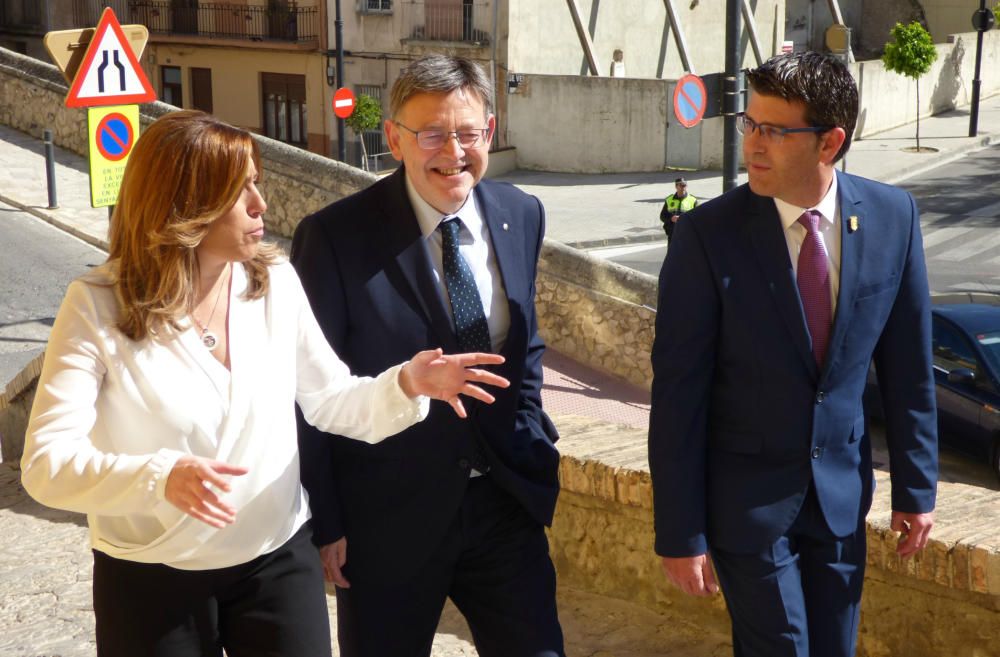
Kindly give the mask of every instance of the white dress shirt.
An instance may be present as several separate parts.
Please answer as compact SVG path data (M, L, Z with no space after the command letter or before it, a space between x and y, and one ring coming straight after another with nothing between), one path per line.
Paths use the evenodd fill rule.
M784 230L784 234L793 270L796 275L799 253L808 231L798 220L802 214L808 210L815 210L822 215L819 228L826 251L830 281L831 303L831 317L835 317L839 287L840 257L841 253L840 208L837 194L838 186L836 174L822 201L812 208L800 208L775 197L774 199Z
M494 352L499 352L506 340L510 319L508 301L495 255L490 247L490 238L488 229L480 214L474 193L470 193L464 205L453 215L443 215L419 196L407 176L406 189L431 258L435 283L454 327L450 301L444 278L442 245L443 239L438 227L444 218L454 216L460 220L459 251L473 273L486 316Z
M242 298L248 281L243 266L234 266L229 309L230 372L209 353L193 327L155 339L132 341L114 327L120 310L111 284L115 267L108 263L71 283L52 330L26 436L21 476L26 490L42 504L88 514L92 547L113 557L192 570L214 569L244 563L283 545L309 518L309 506L300 482L294 404L298 401L307 420L327 432L376 442L426 417L428 398L409 399L398 385L398 365L375 378L354 377L330 348L315 319L293 268L286 263L271 267L269 293L253 302ZM166 479L177 459L189 453L249 468L248 474L230 477L232 492L219 495L237 510L237 521L219 530L189 516L165 500Z

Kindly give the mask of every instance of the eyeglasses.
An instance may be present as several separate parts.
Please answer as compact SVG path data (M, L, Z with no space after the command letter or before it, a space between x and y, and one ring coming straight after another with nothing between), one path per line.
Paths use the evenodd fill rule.
M820 133L832 130L834 126L815 126L795 128L787 128L756 122L745 114L742 113L737 115L736 120L737 131L742 135L746 136L751 134L756 130L761 138L775 144L780 144L788 134L801 133Z
M419 147L425 150L436 150L442 148L450 138L454 137L462 148L472 148L478 146L485 141L490 130L489 128L482 128L464 129L456 131L448 131L436 129L424 130L413 130L398 122L393 122L398 126L415 135Z

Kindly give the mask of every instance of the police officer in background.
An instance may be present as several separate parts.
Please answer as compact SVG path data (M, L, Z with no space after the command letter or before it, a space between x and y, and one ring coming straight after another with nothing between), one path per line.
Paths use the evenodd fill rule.
M675 180L675 192L666 197L664 205L660 213L660 219L663 225L669 243L675 224L683 214L695 208L698 203L698 199L687 192L687 181L682 177Z

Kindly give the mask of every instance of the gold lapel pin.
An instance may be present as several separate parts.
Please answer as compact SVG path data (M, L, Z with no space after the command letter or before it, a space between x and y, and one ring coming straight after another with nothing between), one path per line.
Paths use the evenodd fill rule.
M848 226L849 232L853 233L858 230L860 225L859 220L857 216L851 215L849 218Z

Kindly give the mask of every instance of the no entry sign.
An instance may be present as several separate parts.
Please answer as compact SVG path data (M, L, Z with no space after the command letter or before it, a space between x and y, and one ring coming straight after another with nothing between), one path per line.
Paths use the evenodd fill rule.
M679 123L686 128L691 128L698 124L704 116L707 104L707 95L704 83L698 76L691 74L686 74L677 81L673 96L673 105L674 113Z
M336 90L334 95L332 104L335 115L342 119L346 119L353 113L356 103L356 99L354 94L349 88L343 87Z

